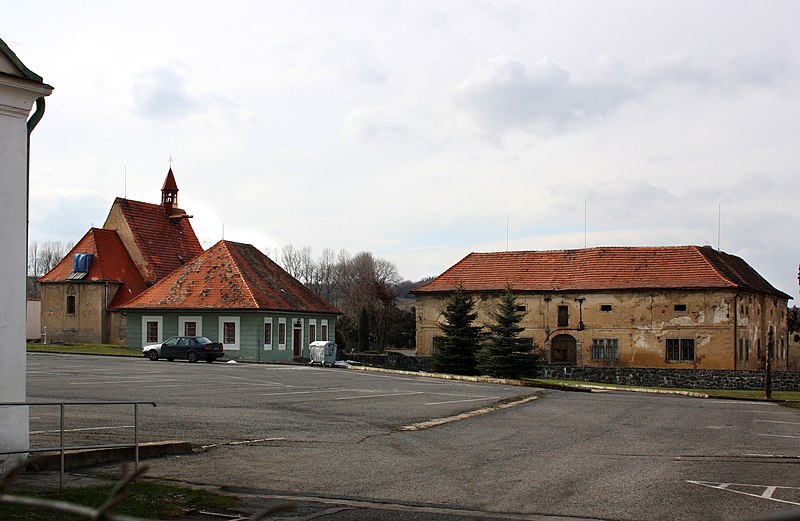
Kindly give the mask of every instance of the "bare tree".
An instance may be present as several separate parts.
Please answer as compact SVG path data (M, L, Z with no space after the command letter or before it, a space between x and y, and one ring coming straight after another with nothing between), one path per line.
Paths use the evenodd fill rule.
M300 263L299 254L292 244L290 243L282 247L278 256L277 259L278 264L291 275L296 278L299 278L300 272Z
M297 249L290 243L274 250L277 262L289 273L325 300L335 305L343 312L345 318L336 329L346 338L356 338L358 333L353 328L361 321L369 324L369 336L374 348L384 350L397 313L398 284L402 281L395 265L390 261L375 257L369 252L362 252L352 255L343 249L336 253L330 249L324 249L318 260L314 259L310 245ZM367 321L362 320L363 313L367 313Z
M71 241L65 244L58 240L54 241L45 241L38 245L38 254L36 264L39 272L34 275L40 276L46 274L54 268L75 245Z
M336 253L331 249L326 247L322 252L316 266L316 277L315 284L312 285L312 289L326 301L332 301L337 289L337 274Z

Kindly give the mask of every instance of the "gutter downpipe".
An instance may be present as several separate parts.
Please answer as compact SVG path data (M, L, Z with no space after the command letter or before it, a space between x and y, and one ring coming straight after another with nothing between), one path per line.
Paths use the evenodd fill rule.
M44 115L45 109L45 98L43 96L36 99L36 109L27 122L27 146L26 169L26 260L27 262L29 231L29 204L30 182L30 138L32 133Z
M737 366L737 353L739 348L738 329L738 316L739 302L740 292L737 292L734 296L734 332L733 337L734 341L733 358L734 363L733 365L734 369L740 369Z

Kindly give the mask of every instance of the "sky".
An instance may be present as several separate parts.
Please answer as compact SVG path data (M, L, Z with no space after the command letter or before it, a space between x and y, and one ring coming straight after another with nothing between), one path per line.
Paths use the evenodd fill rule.
M30 239L77 242L91 226L101 227L116 196L159 204L162 183L171 163L179 189L179 205L192 215L195 232L206 249L222 238L251 244L268 253L284 245L370 253L393 262L404 279L438 275L471 252L621 246L710 245L743 258L775 287L797 299L800 244L797 238L800 116L800 1L529 1L147 1L0 0L0 36L27 66L55 88L32 139L30 178Z

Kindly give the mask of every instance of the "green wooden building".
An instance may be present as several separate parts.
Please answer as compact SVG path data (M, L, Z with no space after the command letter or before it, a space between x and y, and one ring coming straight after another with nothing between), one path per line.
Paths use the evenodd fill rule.
M285 361L309 357L309 344L316 340L334 340L336 319L340 312L302 284L253 246L229 241L221 241L146 290L121 309L127 316L127 346L135 348L162 342L172 336L204 336L223 343L226 360L261 361Z

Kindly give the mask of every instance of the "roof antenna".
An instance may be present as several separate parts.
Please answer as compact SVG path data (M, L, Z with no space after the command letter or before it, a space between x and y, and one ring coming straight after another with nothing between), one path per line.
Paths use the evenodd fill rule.
M222 240L224 240L224 232L225 234L224 225L224 221L222 224Z
M584 198L584 248L587 248L587 200L588 199Z

